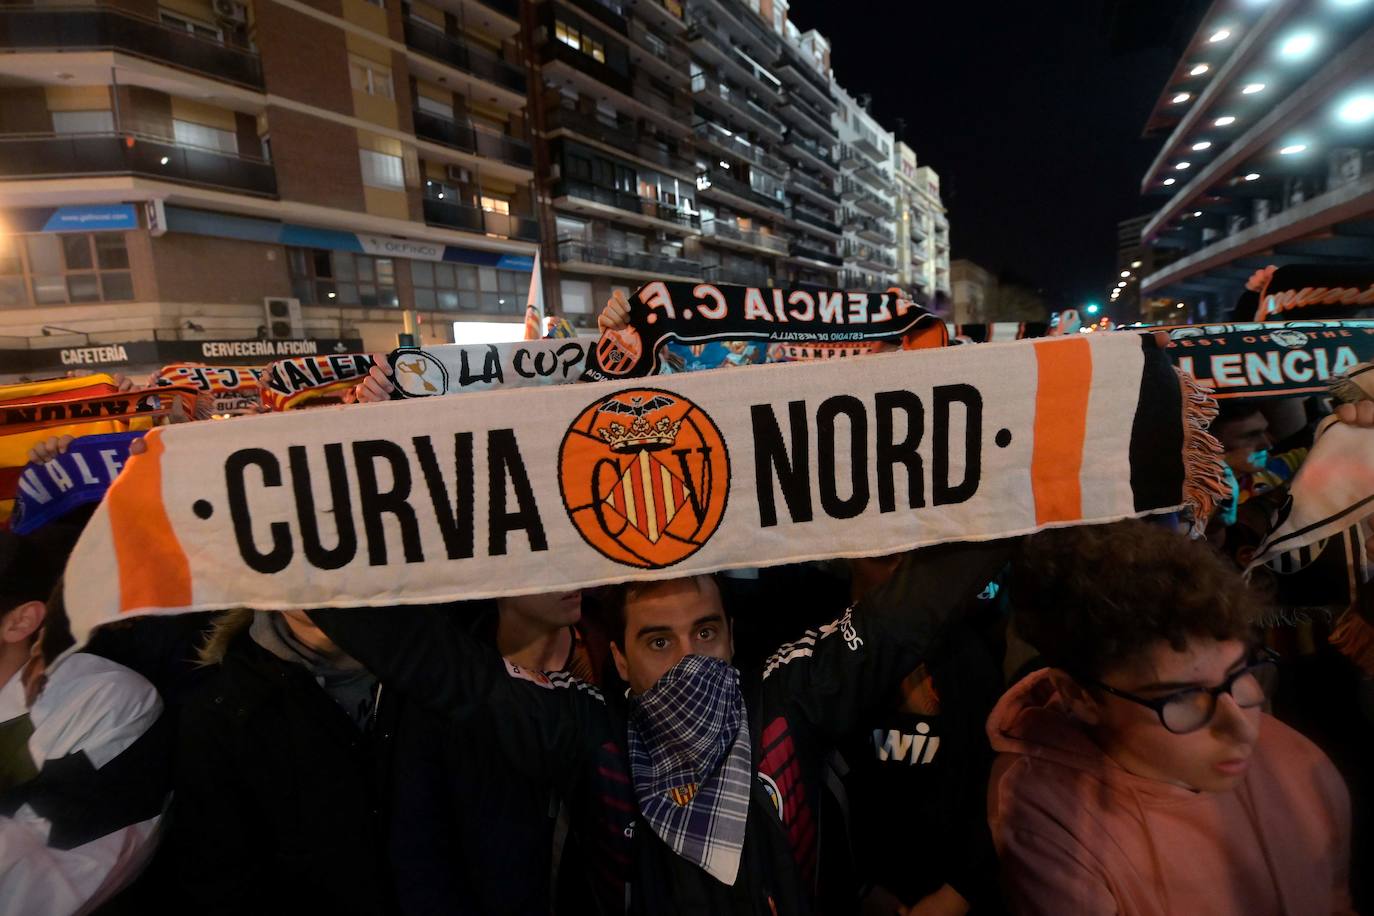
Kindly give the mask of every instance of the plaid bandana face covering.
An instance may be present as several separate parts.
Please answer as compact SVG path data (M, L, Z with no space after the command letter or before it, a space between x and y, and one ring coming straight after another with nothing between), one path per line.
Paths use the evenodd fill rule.
M752 777L752 766L746 712L737 672L730 664L708 656L685 656L648 691L633 700L628 723L628 742L632 777L642 817L676 854L701 867L725 885L733 885L737 877L746 825Z

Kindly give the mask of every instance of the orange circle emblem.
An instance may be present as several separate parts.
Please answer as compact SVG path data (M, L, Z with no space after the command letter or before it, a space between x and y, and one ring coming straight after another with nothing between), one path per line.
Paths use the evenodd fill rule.
M581 536L601 554L618 563L644 569L666 568L699 551L718 528L726 508L730 477L729 454L718 427L702 409L680 395L660 389L634 388L607 395L588 406L569 427L559 450L559 484L565 508Z

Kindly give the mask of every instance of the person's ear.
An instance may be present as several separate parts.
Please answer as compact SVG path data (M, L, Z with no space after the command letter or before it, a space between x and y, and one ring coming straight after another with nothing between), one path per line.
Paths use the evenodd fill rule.
M619 646L616 642L612 641L610 645L613 660L618 674L621 680L628 684L629 680L628 666L627 661Z
M1101 719L1101 709L1098 701L1094 695L1068 673L1058 669L1050 669L1048 675L1056 690L1063 699L1071 715L1085 725L1098 725Z
M0 642L8 644L16 644L29 641L41 628L46 612L46 607L44 601L32 600L19 605L10 611L0 622Z

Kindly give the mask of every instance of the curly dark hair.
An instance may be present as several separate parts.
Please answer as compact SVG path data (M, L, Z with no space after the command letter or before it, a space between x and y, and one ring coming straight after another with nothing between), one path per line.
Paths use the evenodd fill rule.
M1182 652L1189 637L1253 640L1255 622L1264 612L1266 598L1246 585L1236 570L1203 541L1193 541L1158 524L1129 520L1112 524L1045 531L1028 538L1013 563L1010 598L1016 611L1016 631L1041 653L1047 665L1095 679L1132 658L1160 639Z

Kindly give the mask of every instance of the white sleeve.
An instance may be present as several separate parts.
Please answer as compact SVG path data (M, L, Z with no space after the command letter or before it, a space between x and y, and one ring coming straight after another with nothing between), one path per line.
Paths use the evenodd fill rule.
M152 854L158 835L159 816L114 831L71 850L52 849L47 844L49 824L25 805L12 817L0 817L0 912L12 916L67 916L89 912L135 878Z

